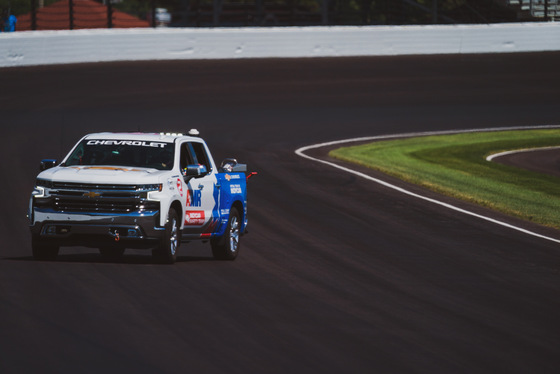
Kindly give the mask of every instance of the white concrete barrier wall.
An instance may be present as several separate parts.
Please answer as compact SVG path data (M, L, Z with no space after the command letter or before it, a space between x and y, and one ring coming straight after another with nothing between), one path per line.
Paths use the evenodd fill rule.
M550 51L560 50L560 23L518 23L512 24L408 26L334 27L247 28L224 28L202 29L183 28L153 29L113 29L46 31L33 31L9 33L0 33L0 67L110 61L194 59L275 58L354 56L375 56L398 55L523 52Z

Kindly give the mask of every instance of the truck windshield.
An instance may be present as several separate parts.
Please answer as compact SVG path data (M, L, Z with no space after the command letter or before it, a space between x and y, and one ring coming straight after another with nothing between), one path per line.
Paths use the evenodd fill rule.
M160 170L171 170L173 167L174 143L132 140L85 139L74 150L67 159L63 166L74 166L78 165L97 166L124 166L146 168L152 168Z

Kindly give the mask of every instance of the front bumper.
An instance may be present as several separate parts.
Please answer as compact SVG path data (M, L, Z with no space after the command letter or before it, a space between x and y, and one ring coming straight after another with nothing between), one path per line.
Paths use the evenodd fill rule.
M33 213L33 222L30 226L31 233L39 237L55 241L62 246L76 246L97 247L112 244L116 244L131 248L138 248L151 247L163 237L166 228L158 226L160 219L159 211L154 211L138 213L137 212L122 214L94 213L63 213L48 209L34 208Z

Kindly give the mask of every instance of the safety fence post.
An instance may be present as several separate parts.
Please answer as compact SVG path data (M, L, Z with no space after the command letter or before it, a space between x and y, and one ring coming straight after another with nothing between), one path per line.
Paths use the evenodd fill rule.
M112 18L113 13L112 6L112 0L107 0L107 22L108 28L112 28L113 27Z
M36 30L37 28L37 20L36 15L37 11L36 6L36 0L31 0L31 30Z
M73 0L69 0L69 29L72 30L74 29L74 13L73 4Z

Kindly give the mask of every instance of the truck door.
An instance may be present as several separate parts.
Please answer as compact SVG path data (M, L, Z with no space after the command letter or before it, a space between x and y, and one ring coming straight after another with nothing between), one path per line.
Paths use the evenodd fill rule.
M212 167L213 167L203 144L196 142L184 142L181 147L181 170L185 171L188 166L197 165L203 171L201 176L188 179L187 188L185 195L185 203L184 234L192 234L212 232L217 221L217 210L218 192L216 188L216 177Z

